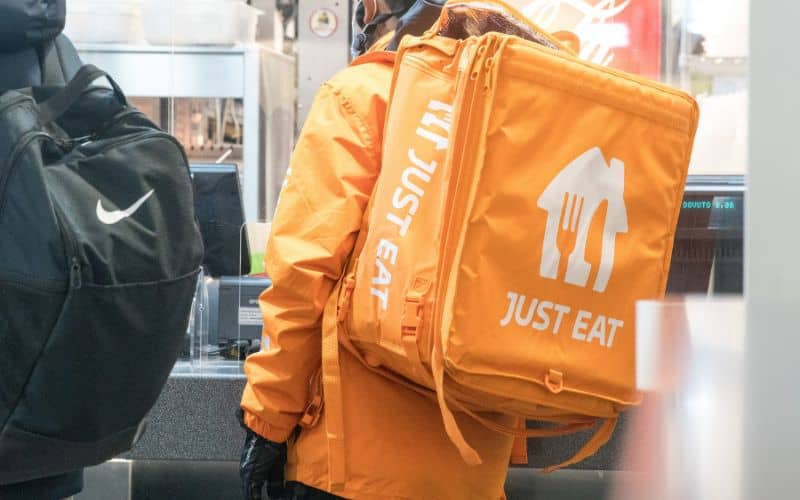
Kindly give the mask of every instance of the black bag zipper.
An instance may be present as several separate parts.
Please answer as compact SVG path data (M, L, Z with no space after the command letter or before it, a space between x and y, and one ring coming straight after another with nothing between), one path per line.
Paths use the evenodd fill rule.
M0 170L0 215L2 215L5 205L7 184L15 168L18 158L35 139L45 137L50 138L49 134L39 131L29 131L24 134L17 142L9 157L8 161L6 161L2 170Z
M149 130L151 131L142 132L113 141L99 149L91 152L94 155L102 154L113 148L120 147L135 142L157 138L163 139L174 144L179 151L186 166L187 175L189 172L189 163L188 158L182 145L178 140L171 135L161 130ZM0 206L0 211L3 209Z
M18 161L21 155L33 141L43 138L48 140L60 146L57 140L48 134L40 131L29 131L22 136L18 141L4 169L2 177L0 177L0 216L3 213L6 200L6 191L9 180ZM53 203L54 210L59 226L63 242L67 248L70 268L70 286L73 288L80 288L82 283L80 264L78 257L78 247L66 218L57 203Z
M189 162L188 157L182 144L175 137L160 129L156 129L146 133L146 138L160 136L175 144L180 152L186 166L186 170L190 175ZM102 126L100 129L105 130L112 128L125 118L135 115L140 115L147 118L145 114L136 108L132 108L121 111ZM102 149L103 153L106 149Z
M82 284L82 278L80 261L78 255L78 246L73 236L71 226L61 208L54 202L54 209L59 225L62 229L62 235L71 252L70 257L70 287L76 289L81 288ZM128 137L121 140L115 141L105 146L94 154L100 154L104 153L110 149L141 140L145 140L153 138L163 138L175 143L185 158L185 154L181 145L174 137L162 131L150 131ZM49 139L54 140L51 136L45 134ZM119 120L125 116L120 116Z
M17 142L2 170L0 170L0 214L2 214L5 204L7 184L12 174L20 155L25 151L32 142L38 138L42 138L47 139L58 146L61 150L72 150L75 146L88 141L92 140L97 136L93 135L71 139L64 139L56 138L45 132L35 130L24 133Z
M103 139L103 134L97 131L87 135L79 137L66 139L50 136L53 141L63 149L70 151L84 144L95 141L99 139ZM143 114L139 111L134 109L135 110L123 110L99 127L98 130L106 130L116 125L125 118L129 116Z
M141 111L135 108L127 108L119 111L113 116L99 127L98 130L107 130L117 125L121 120L130 116L137 115L145 115Z
M19 139L4 169L0 174L0 215L2 215L5 205L7 184L16 165L18 158L33 141L39 138L47 139L62 149L73 150L77 141L93 140L101 136L95 133L89 136L67 140L57 139L44 132L38 131L29 131ZM71 227L65 215L57 203L53 203L55 214L61 230L62 238L70 253L68 257L70 261L70 287L79 289L82 285L81 267L78 255L78 246L73 236ZM154 130L131 135L106 145L94 154L102 154L110 149L130 143L153 138L162 138L175 144L183 157L188 168L188 161L184 150L180 142L172 136L160 130ZM105 128L111 127L126 117L135 114L142 114L137 110L129 110L122 113L111 120Z
M2 215L5 205L7 184L16 165L18 158L31 143L38 138L44 138L55 144L62 149L73 149L77 140L91 140L96 137L95 135L69 140L57 139L44 132L38 131L29 131L19 139L3 169L0 173L0 215ZM159 137L174 143L179 149L185 160L186 159L184 151L181 144L173 137L165 132L157 130L140 133L109 143L94 154L99 154L106 153L110 148L118 147L133 142Z
M81 288L82 284L82 278L80 261L78 255L78 246L73 236L72 228L63 212L57 202L53 203L54 210L61 232L62 238L69 253L68 257L69 261L69 278L70 288L77 289Z

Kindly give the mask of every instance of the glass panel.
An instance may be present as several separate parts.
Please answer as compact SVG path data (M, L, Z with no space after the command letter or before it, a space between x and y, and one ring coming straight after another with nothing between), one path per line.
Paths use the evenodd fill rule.
M183 374L230 374L241 373L241 365L246 356L261 349L263 321L258 302L260 294L272 284L264 272L263 260L270 224L265 222L246 223L235 231L242 236L232 245L227 245L225 256L229 265L240 266L238 272L229 272L225 275L204 273L199 280L192 313L187 331L187 343L175 373ZM219 254L214 259L206 269L214 269L214 265L219 266Z
M701 111L701 116L695 143L690 173L697 174L744 174L747 170L749 41L749 0L684 0L680 45L681 51L678 80L682 87L697 96Z
M551 31L565 30L575 32L581 40L580 57L590 61L663 81L682 88L696 96L701 108L701 118L691 163L690 174L745 174L747 167L748 37L749 19L749 0L512 0L513 4L540 26Z
M610 498L628 500L647 498L654 500L680 499L695 500L713 498L742 499L740 476L743 460L745 315L745 305L743 299L713 300L690 298L685 301L643 302L637 307L637 387L646 393L642 406L631 412L631 419L626 427L623 469L635 472L631 479L617 484Z
M744 233L743 228L747 162L748 42L748 0L512 0L515 5L543 28L553 31L564 30L575 32L582 40L580 56L594 62L662 81L685 90L695 96L702 110L674 246L668 293L742 294L743 288Z
M66 31L75 43L83 60L106 70L116 79L135 105L182 142L192 162L226 161L237 165L242 177L246 218L253 221L270 216L276 202L278 187L288 164L296 129L296 73L291 43L284 44L294 7L272 0L251 1L257 8L242 0L69 0Z
M268 281L263 276L263 250L268 229L263 225L242 231L244 222L271 218L293 146L296 130L296 74L293 41L296 23L296 2L289 0L69 0L66 31L84 62L94 64L112 74L134 105L182 143L192 167L197 213L207 252L203 275L199 279L191 314L187 321L187 338L174 374L241 373L240 351L259 344L261 317L257 305L257 287ZM251 307L240 307L241 294L253 293L256 303Z
M511 2L539 26L550 31L571 31L581 39L580 57L595 63L619 69L655 79L661 78L663 70L663 51L666 38L665 10L663 0L512 0Z

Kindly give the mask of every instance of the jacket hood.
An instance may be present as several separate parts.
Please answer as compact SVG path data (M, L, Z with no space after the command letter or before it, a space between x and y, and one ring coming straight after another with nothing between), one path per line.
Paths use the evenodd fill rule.
M66 9L66 0L1 0L0 5L0 52L14 52L37 47L43 43L51 41L61 33L65 25Z

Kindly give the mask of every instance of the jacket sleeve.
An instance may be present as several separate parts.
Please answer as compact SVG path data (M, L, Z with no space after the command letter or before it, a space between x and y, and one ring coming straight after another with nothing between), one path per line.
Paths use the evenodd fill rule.
M317 94L293 154L272 227L265 257L266 269L274 284L261 295L260 305L264 320L263 336L268 338L270 348L250 356L244 366L247 382L241 405L246 425L261 436L276 442L286 441L306 409L311 379L321 366L321 318L323 309L351 253L379 168L379 142L367 125L370 115L363 118L350 99L331 84L325 84Z

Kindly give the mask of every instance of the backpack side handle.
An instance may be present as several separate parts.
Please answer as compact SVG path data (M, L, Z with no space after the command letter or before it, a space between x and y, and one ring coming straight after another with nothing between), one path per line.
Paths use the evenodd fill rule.
M84 65L66 86L62 90L39 105L40 111L40 124L45 125L51 123L59 118L77 102L85 90L98 78L105 77L110 84L116 97L122 105L128 106L128 102L119 86L105 71L101 70L93 65Z

